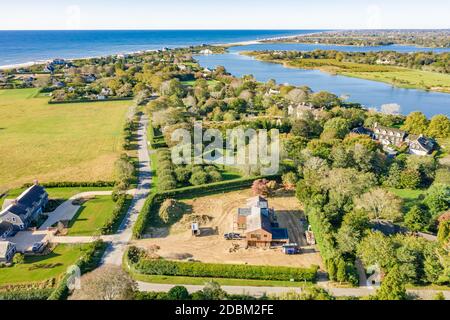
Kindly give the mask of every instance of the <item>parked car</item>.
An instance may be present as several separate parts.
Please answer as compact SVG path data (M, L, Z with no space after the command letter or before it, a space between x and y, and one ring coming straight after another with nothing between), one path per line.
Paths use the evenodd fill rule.
M240 234L236 233L227 233L223 235L226 240L238 240L242 239L242 236Z

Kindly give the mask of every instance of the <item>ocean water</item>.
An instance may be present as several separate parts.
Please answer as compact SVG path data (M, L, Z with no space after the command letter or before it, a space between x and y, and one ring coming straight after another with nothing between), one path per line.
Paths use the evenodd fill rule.
M222 44L284 36L317 32L322 30L156 30L133 30L113 31L104 30L100 31L0 31L0 66L16 64L59 58L80 58L122 53L128 53L143 50L147 50L205 44Z

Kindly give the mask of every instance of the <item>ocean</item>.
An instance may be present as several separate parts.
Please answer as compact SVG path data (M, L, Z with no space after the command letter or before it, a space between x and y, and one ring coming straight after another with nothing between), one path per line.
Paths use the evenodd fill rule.
M318 32L323 30L122 30L103 30L99 31L0 31L0 66L11 65L47 60L55 58L66 58L64 59L91 57L148 50L206 44L223 44L285 36Z

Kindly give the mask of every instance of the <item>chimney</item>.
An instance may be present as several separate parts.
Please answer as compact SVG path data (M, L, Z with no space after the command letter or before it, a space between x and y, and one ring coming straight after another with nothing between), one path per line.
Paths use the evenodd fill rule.
M34 186L35 185L39 185L39 181L36 179L34 180L33 181Z

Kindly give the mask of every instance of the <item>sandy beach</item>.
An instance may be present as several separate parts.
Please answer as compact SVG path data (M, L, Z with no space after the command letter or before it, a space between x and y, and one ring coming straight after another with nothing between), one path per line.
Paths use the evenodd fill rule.
M297 37L300 35L292 35L290 36L285 36L268 38L252 40L237 42L218 44L213 44L210 46L219 46L228 48L230 47L251 45L260 44L266 41L276 40L283 39L288 39ZM0 66L0 71L5 70L21 68L25 68L36 65L46 64L54 60L52 59L45 60L41 60L22 63L8 65L4 65ZM151 50L141 50L133 52L118 53L114 53L106 55L92 56L77 58L65 58L66 61L83 60L95 58L100 58L104 57L117 55L124 54L128 55L156 51L157 49ZM313 32L308 34L300 34L303 35L311 35L319 32ZM57 57L54 57L55 60Z

